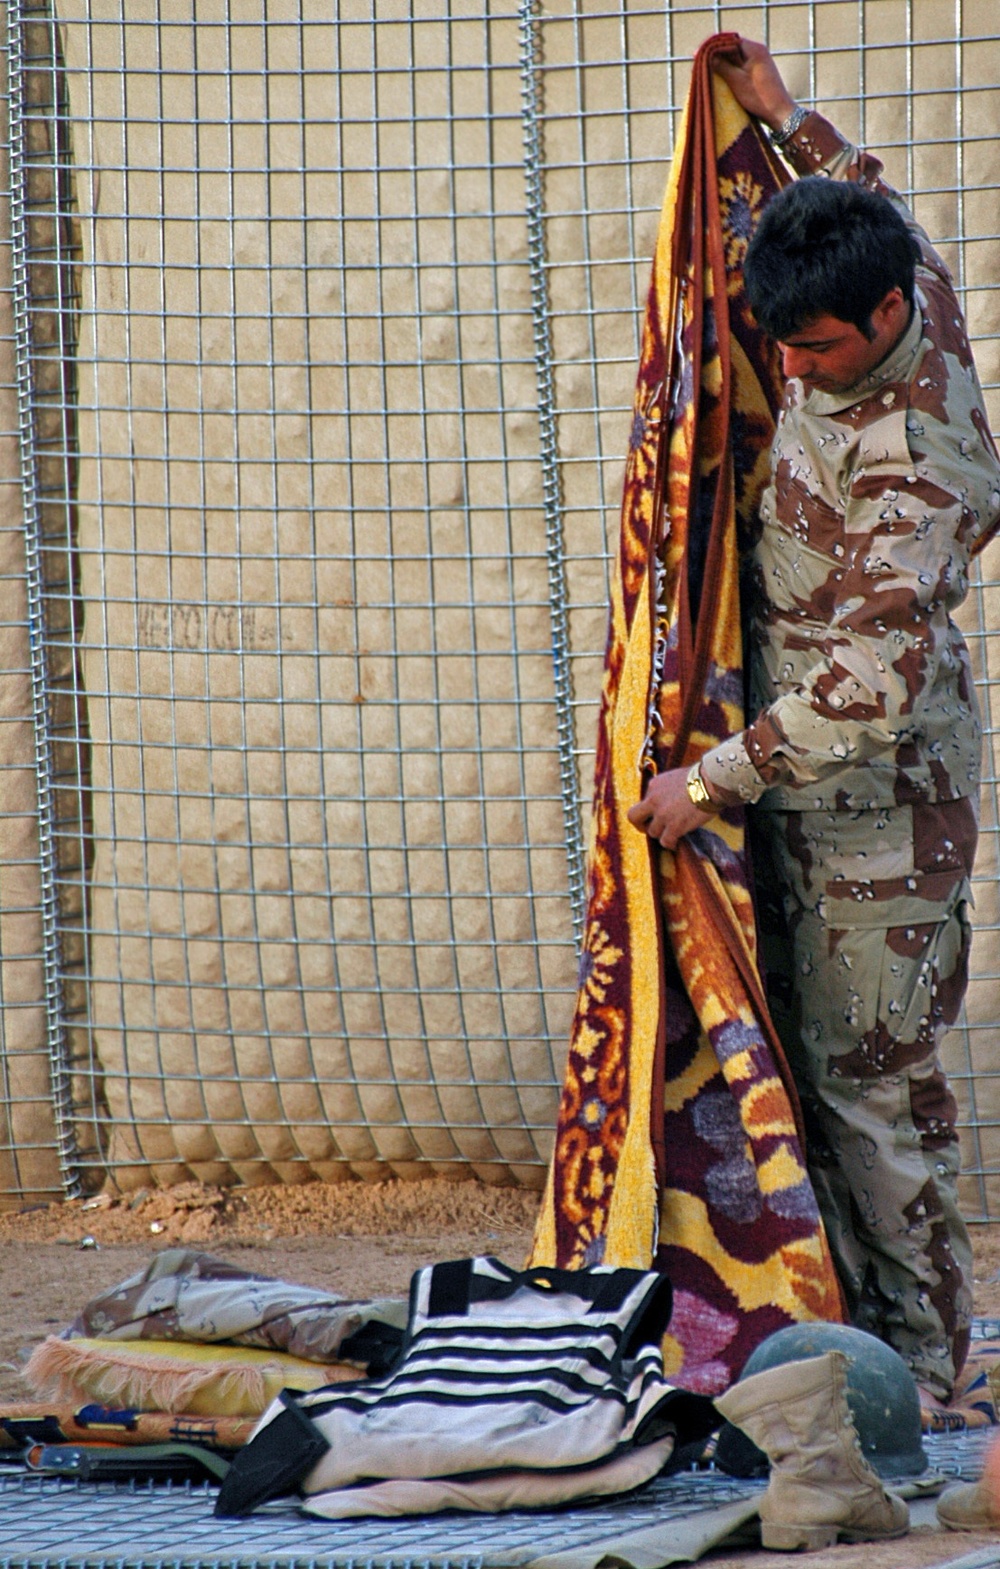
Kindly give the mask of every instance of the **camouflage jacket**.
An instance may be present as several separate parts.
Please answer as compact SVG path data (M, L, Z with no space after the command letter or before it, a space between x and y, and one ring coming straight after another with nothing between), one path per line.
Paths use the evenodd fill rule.
M848 144L827 120L812 112L785 151L800 174L819 172L865 184L893 200L920 243L915 308L908 328L889 356L852 389L833 395L789 380L772 450L772 475L761 504L762 532L753 554L749 657L752 724L705 755L702 771L718 798L785 810L863 809L976 795L980 784L981 732L967 648L950 615L967 595L970 547L1000 521L1000 469L963 320L948 271L898 195L882 182L880 161Z

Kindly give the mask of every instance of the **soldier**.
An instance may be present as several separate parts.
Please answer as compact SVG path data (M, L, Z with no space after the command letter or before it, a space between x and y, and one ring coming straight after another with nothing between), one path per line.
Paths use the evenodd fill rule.
M957 1108L937 1057L941 1039L958 1014L968 974L970 879L977 836L981 733L967 649L950 615L967 595L969 553L1000 521L1000 470L960 309L946 267L871 155L851 146L825 118L794 103L767 48L745 39L718 67L742 106L769 127L774 143L799 176L765 210L746 257L745 286L758 322L778 342L787 383L753 555L749 604L750 726L693 765L656 776L629 815L633 824L669 849L726 805L749 804L756 885L774 898L761 909L761 942L772 1010L803 1098L813 1182L853 1321L889 1342L909 1364L928 1407L948 1399L967 1352L971 1311L971 1248L957 1202Z

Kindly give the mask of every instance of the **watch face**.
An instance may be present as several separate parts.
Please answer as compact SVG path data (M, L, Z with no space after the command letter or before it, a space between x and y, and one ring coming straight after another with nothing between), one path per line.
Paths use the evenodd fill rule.
M711 799L701 776L693 771L688 777L686 783L687 792L692 803L700 807L711 804Z

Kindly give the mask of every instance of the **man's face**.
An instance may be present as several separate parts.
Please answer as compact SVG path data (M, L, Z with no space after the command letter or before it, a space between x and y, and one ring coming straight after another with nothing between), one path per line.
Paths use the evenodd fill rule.
M828 314L817 316L779 343L783 372L787 379L798 378L803 382L807 394L814 389L835 395L852 388L890 353L908 325L910 309L899 288L894 288L874 311L871 320L873 336L869 338L855 325Z

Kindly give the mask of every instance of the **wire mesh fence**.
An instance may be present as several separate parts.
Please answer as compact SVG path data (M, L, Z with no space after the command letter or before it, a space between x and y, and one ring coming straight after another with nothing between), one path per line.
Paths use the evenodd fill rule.
M470 1170L490 1180L540 1183L548 1153L575 985L593 735L640 313L671 146L693 51L708 33L733 26L781 51L794 91L875 148L955 268L995 429L1000 426L995 51L1000 35L986 1L830 0L767 4L428 4L249 0L11 0L0 343L0 481L13 500L0 531L10 694L0 728L4 865L0 870L0 1192L16 1199L69 1191L110 1171L122 1187L186 1177L249 1181ZM996 558L985 561L966 616L988 730L974 981L948 1064L963 1106L969 1213L989 1217L1000 1170L1000 1097L990 1043L1000 1023L996 895Z

